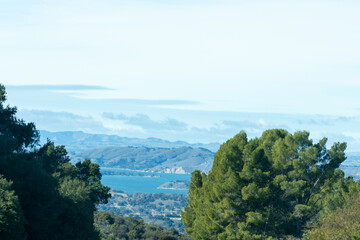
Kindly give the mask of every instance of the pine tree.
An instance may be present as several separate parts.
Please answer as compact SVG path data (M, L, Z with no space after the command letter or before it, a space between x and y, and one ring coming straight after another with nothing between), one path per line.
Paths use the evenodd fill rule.
M328 150L326 146L327 139L325 138L314 144L307 131L291 134L281 129L266 130L260 138L248 140L245 132L241 132L223 144L215 155L213 167L208 175L195 171L192 175L189 193L188 205L181 214L184 223L187 227L185 231L195 239L265 239L273 237L301 236L304 225L318 215L325 205L329 207L329 201L325 201L325 196L329 196L327 190L336 185L345 191L347 186L354 182L350 180L341 187L339 183L345 178L341 170L336 170L345 159L346 143L336 143Z

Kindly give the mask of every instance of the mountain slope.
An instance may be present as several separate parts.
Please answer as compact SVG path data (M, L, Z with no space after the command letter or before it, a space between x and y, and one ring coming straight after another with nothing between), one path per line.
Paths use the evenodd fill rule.
M214 153L206 149L202 148L181 147L179 148L159 148L137 147L107 147L103 148L100 148L88 150L77 154L72 159L76 161L88 158L103 167L112 167L136 170L160 172L177 173L190 173L196 169L207 172L211 169L214 156Z

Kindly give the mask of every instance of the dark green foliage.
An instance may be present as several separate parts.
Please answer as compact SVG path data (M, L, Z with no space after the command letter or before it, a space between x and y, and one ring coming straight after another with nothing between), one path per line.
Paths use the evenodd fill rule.
M87 183L87 184L90 188L90 193L91 201L95 203L96 204L106 204L111 196L109 193L110 188L102 185L100 179L101 181L102 174L100 173L100 169L99 165L92 163L89 159L85 159L85 161L76 163L77 173L78 178L83 181Z
M38 141L39 136L37 132L33 123L26 123L22 120L16 118L15 116L17 109L14 107L4 106L4 102L6 101L6 94L5 87L0 84L0 155L11 153L15 151L19 151L23 150L28 147L33 147Z
M139 220L131 217L125 217L125 218L102 211L98 211L95 216L95 226L99 229L102 240L116 240L120 239L133 240L137 239L160 240L187 240L192 238L181 234L174 229L165 230L157 225L147 224L144 223L143 220Z
M27 124L16 118L16 108L4 107L5 95L5 88L0 84L0 172L1 176L0 181L0 239L26 239L30 240L65 239L99 239L98 233L93 226L94 214L96 204L105 203L110 196L109 189L101 184L101 176L98 165L94 164L87 160L74 166L70 163L65 148L61 146L56 146L51 141L37 149L38 134L33 123Z
M195 239L265 239L273 237L284 238L292 236L301 237L303 227L312 220L319 218L319 213L325 216L327 211L342 205L344 200L349 192L357 192L359 187L354 185L352 179L346 181L341 170L336 170L345 159L346 143L335 143L328 151L325 146L327 139L325 138L314 144L309 137L309 132L297 132L292 135L283 129L266 130L260 138L249 140L243 131L222 145L215 156L212 170L207 175L198 171L193 172L190 187L188 204L182 213L183 221L187 227L186 232ZM338 188L338 192L331 192L333 188Z
M0 239L6 240L9 239L19 239L25 237L24 224L24 218L22 213L20 204L18 198L15 194L11 187L12 183L4 179L0 174Z

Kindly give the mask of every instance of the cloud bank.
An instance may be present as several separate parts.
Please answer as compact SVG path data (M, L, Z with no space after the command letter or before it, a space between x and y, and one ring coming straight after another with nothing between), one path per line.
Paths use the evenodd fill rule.
M142 128L143 130L148 131L158 130L165 131L183 131L187 129L188 125L184 122L172 118L168 118L164 120L159 121L155 121L151 119L148 115L142 114L137 114L133 116L127 116L124 114L117 114L106 112L102 114L102 116L107 119L114 120L119 120L123 122L128 125L137 126Z

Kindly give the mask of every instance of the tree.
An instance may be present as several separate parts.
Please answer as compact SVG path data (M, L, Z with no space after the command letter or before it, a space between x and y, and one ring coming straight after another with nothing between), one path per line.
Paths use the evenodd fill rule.
M11 153L15 151L19 151L23 150L28 147L34 147L38 143L39 135L35 128L34 123L26 123L22 120L15 117L16 111L17 111L16 107L4 106L6 99L6 94L5 87L0 84L0 154L2 155Z
M87 160L75 166L71 164L64 146L56 146L50 141L39 147L39 135L33 123L26 123L16 117L16 107L5 106L6 94L4 86L0 85L0 219L0 239L24 239L24 235L28 240L63 239L99 239L99 234L93 224L97 204L106 202L110 196L109 189L101 184L101 174L98 165Z
M324 205L330 201L325 202L322 198L328 195L326 189L330 189L335 183L344 178L341 170L336 170L345 159L346 143L336 143L328 150L326 146L327 139L325 138L314 144L309 137L309 133L304 131L291 134L281 129L266 130L260 138L248 140L245 132L241 132L223 144L215 155L213 166L208 175L196 171L192 173L188 204L181 213L184 223L187 227L185 231L195 239L262 239L293 236L298 237L302 236L302 229L305 224L316 217Z
M86 159L82 162L80 162L76 163L77 173L79 179L85 181L90 188L90 191L91 201L96 204L104 204L108 203L108 198L110 198L111 194L109 193L110 189L109 187L106 187L101 184L101 179L102 175L100 172L100 168L98 164L91 163L90 159Z
M0 238L5 240L9 239L19 239L24 238L25 234L24 227L24 219L21 208L18 198L15 194L11 187L13 183L8 181L0 175Z

